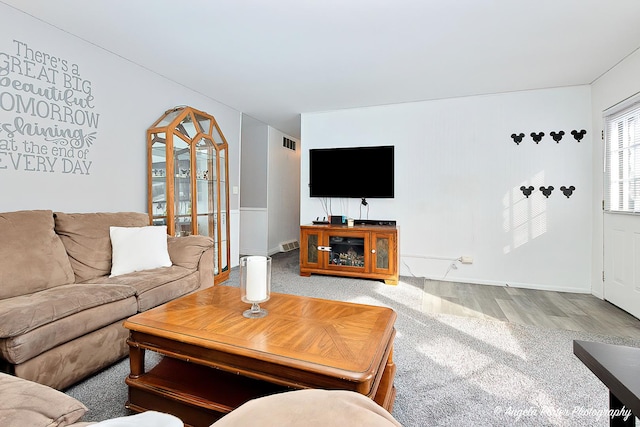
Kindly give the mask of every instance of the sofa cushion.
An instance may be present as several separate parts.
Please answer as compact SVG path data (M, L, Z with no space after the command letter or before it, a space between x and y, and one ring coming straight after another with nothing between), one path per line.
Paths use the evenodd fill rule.
M112 265L110 277L112 277L133 272L153 269L161 267L170 267L172 263L167 250L167 226L161 226L125 227L110 227L110 236L112 247Z
M165 303L199 289L199 277L197 272L194 272L185 277L179 279L153 288L141 294L137 297L138 305L138 311L141 312Z
M186 294L198 288L199 284L199 273L177 265L173 266L141 271L136 272L114 277L110 277L106 276L92 279L85 283L90 284L100 285L109 284L114 284L125 285L134 289L138 302L138 311L143 311Z
M35 210L0 213L0 299L29 294L38 291L74 282L74 274L64 247L59 237L55 234L53 212L49 210Z
M59 316L54 315L39 318L35 323L42 323L39 326L12 336L0 338L0 356L12 364L20 364L44 352L62 344L70 341L117 321L121 321L137 313L137 301L133 290L121 285L107 285L103 287L94 285L68 285L73 291L66 286L56 288L63 292L69 301L66 308L52 295L39 295L39 304L33 304L34 313L27 313L20 304L0 304L0 309L10 307L5 315L11 316L12 321L17 322L23 321L26 323L42 312L46 312L49 305L57 305L61 312ZM94 298L77 297L77 293L85 293L89 295L98 291L100 303L96 305ZM20 327L20 323L13 323L13 331L6 331L14 334ZM72 304L77 304L74 308L70 310ZM53 297L53 302L46 300ZM72 313L65 316L65 312Z
M60 427L67 426L77 421L86 413L87 407L75 399L59 391L43 385L6 374L0 373L0 424L4 427L39 427Z
M202 255L205 251L213 246L213 239L207 236L191 235L192 236L178 237L169 236L167 241L169 255L173 264L181 266L191 270L197 270Z
M127 227L137 227L149 225L149 218L147 214L132 212L106 213L63 213L55 212L55 229L62 241L70 258L70 262L76 277L76 282L80 282L110 274L111 269L112 251L110 236L110 226Z
M135 289L128 286L114 285L95 286L84 284L69 284L31 294L0 300L0 338L13 337L28 332L46 324L84 310L127 298L135 294Z
M15 375L19 377L62 390L84 378L125 357L129 352L129 348L126 342L130 332L123 325L123 319L109 325L51 349L30 359L23 363L11 366Z

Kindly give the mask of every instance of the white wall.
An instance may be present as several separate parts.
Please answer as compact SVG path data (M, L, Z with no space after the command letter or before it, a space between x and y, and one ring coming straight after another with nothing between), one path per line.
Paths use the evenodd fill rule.
M241 225L240 236L240 246L239 250L241 255L258 255L265 256L269 255L268 244L268 213L267 208L247 208L241 207L240 212L240 221Z
M214 115L229 144L229 172L230 186L239 186L239 147L241 116L239 112L173 82L0 3L0 130L0 212L27 209L48 209L71 212L112 211L147 211L147 186L146 129L168 109L178 105L187 104ZM95 139L84 143L82 153L75 149L73 156L52 152L70 141L53 141L41 135L29 135L26 128L41 128L80 130L86 135L94 132ZM73 100L86 99L89 94L94 98L86 108L65 105L64 99L49 100L46 95L33 95L29 85L42 90L54 87L61 92L70 88ZM65 107L92 115L97 120L97 126L90 126L63 115ZM31 97L39 112L35 116L17 105L18 96L27 102ZM230 194L231 221L238 219L239 196ZM230 224L235 234L231 236L232 253L238 253L233 247L238 244L238 228L236 224ZM6 130L22 129L12 137ZM237 265L237 259L232 259L232 265Z
M280 251L280 243L299 239L299 220L300 144L297 140L297 150L293 151L282 146L283 136L295 140L282 132L246 115L243 115L242 134L241 212L240 253L248 255L270 255Z
M299 239L300 197L300 156L301 148L300 141L269 126L269 158L268 162L269 174L268 209L269 220L268 249L270 254L278 252L280 243ZM282 146L284 136L296 141L296 151L289 149Z
M267 167L269 127L264 123L257 120L245 114L242 115L241 150L241 178L242 188L240 202L242 208L267 208L267 203L268 167Z
M640 92L640 50L632 54L594 82L591 86L592 90L592 116L593 128L592 133L599 136L604 128L603 111ZM592 213L594 220L592 224L593 247L592 258L592 290L594 295L603 297L603 284L602 280L603 262L603 214L600 202L603 198L603 164L604 142L599 138L594 138L592 170L593 180L593 198Z
M353 146L395 145L395 199L369 199L368 219L395 219L400 227L401 274L448 280L581 292L590 292L592 212L592 142L590 87L581 86L566 88L522 92L365 108L302 115L302 140L304 144L301 166L301 225L325 214L319 199L308 197L308 150L314 148ZM359 217L359 199L332 199L333 213ZM473 256L473 264L450 269L453 259L462 256ZM578 144L569 133L575 129L589 131L584 140ZM562 130L566 133L561 143L555 143L548 133ZM543 185L557 188L547 200L538 189ZM574 185L577 189L570 198L564 197L559 188ZM528 200L519 189L523 185L537 187ZM527 135L519 146L514 143L509 135L522 132ZM332 179L359 179L338 171L331 171ZM542 131L546 134L540 144L535 144L529 134Z
M241 173L240 222L242 226L240 230L240 253L244 255L268 255L267 241L268 237L268 213L267 209L268 177L268 125L243 113L242 117L241 148Z

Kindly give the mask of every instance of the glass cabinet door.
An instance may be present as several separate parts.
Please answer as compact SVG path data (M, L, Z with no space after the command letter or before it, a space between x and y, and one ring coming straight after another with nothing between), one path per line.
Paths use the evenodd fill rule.
M321 268L322 254L319 250L321 243L321 237L322 233L319 229L309 228L301 228L300 245L300 263L302 267Z
M385 274L389 274L395 270L395 264L396 260L393 256L396 252L395 248L396 244L395 234L391 233L377 232L374 233L372 238L373 242L371 251L373 263L373 272Z
M220 251L220 265L221 271L228 271L229 267L228 263L230 250L228 241L229 225L227 221L228 215L228 193L227 172L226 149L221 149L218 151L219 169L219 183L218 187L220 193L219 197L220 205L220 211L221 215L218 235Z
M167 225L168 206L167 205L168 196L167 181L166 148L166 138L163 132L151 134L151 141L150 160L151 166L149 172L149 180L150 184L149 193L149 211L151 214L152 225Z
M326 233L329 250L328 267L355 269L365 269L369 262L369 255L366 249L369 244L369 233L340 231Z
M215 199L213 192L213 176L215 168L214 162L215 162L213 145L210 140L203 138L196 144L195 153L195 161L196 169L195 173L196 191L196 207L197 229L199 235L210 236L214 227Z
M193 234L193 229L191 217L192 209L191 165L191 146L180 138L174 138L174 168L175 220L175 236L188 236Z

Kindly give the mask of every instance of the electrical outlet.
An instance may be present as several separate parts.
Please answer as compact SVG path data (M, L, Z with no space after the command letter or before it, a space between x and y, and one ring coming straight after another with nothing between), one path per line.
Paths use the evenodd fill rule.
M473 262L473 258L470 256L461 256L460 260L461 264L472 264Z

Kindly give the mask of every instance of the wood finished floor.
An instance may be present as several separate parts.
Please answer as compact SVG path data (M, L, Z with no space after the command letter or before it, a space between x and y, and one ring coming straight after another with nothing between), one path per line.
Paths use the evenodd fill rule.
M640 339L640 320L613 305L590 294L582 294L546 291L508 287L425 280L422 307L423 312L438 313L497 320L556 329L562 329L631 338Z

